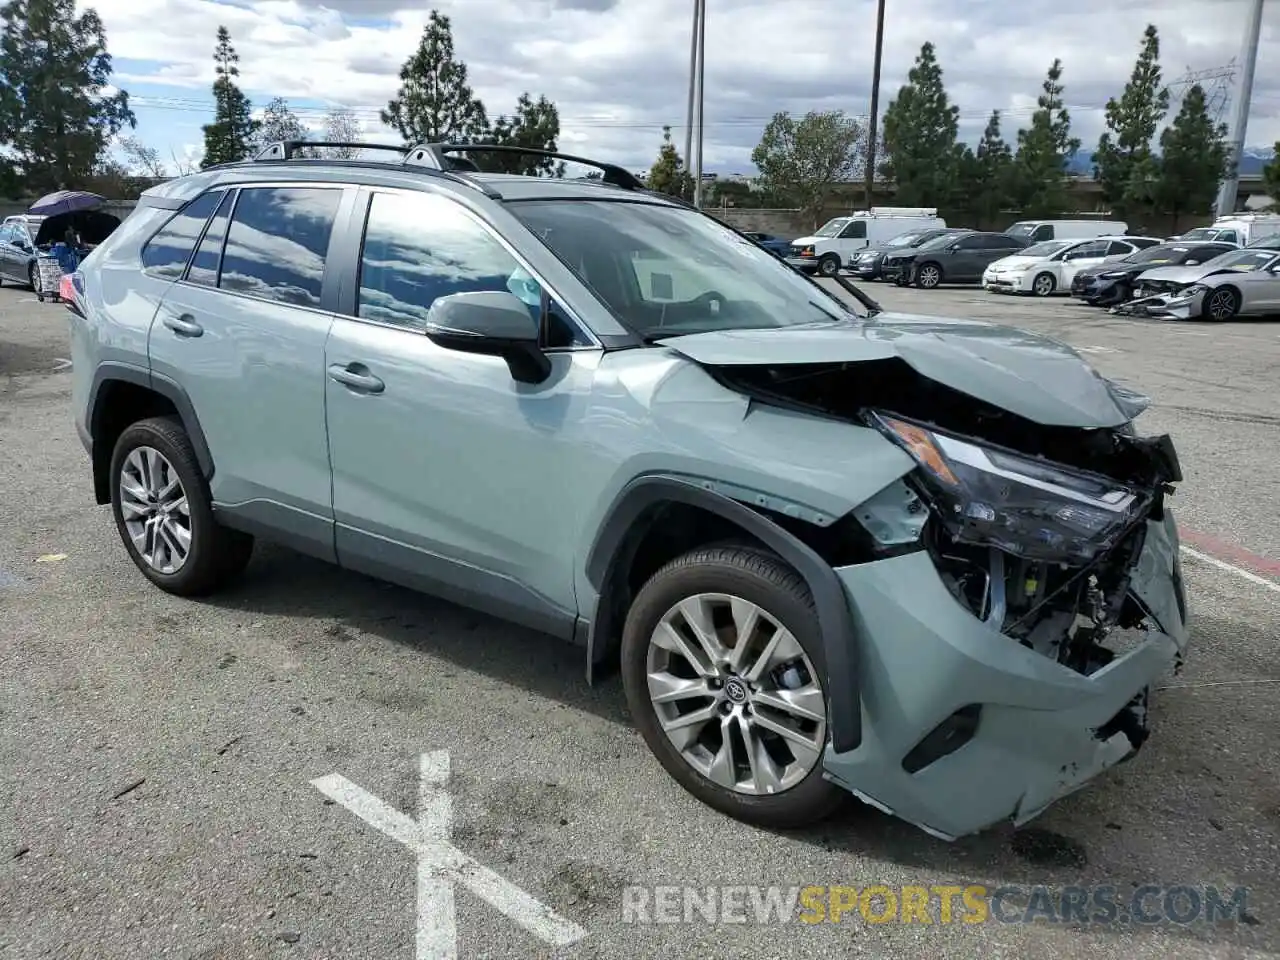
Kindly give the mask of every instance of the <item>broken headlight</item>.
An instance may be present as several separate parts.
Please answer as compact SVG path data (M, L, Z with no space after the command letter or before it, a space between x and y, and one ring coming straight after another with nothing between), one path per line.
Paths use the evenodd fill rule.
M1084 472L954 437L888 414L870 413L872 424L911 455L919 467L920 491L947 532L958 541L998 548L1016 556L1037 562L1084 564L1113 547L1141 515L1149 499L1105 477Z

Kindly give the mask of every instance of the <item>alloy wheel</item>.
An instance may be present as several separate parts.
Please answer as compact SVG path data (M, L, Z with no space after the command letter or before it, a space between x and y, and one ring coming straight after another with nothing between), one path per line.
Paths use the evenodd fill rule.
M826 740L826 703L817 672L794 635L764 609L735 595L704 593L682 599L664 614L650 639L646 660L647 688L658 723L687 764L716 785L745 795L769 795L783 792L803 781L820 761Z
M1038 296L1044 297L1052 293L1054 285L1053 279L1048 274L1043 274L1035 278L1033 286L1034 293Z
M1211 295L1208 305L1208 315L1215 320L1225 320L1230 318L1236 311L1235 295L1229 290L1218 290Z
M139 555L148 566L162 574L171 575L182 569L190 554L192 539L192 524L186 493L175 469L168 459L156 449L148 446L139 446L129 452L121 468L119 479L120 509L126 531Z
M940 278L940 274L938 268L931 265L922 268L919 277L920 286L927 288L932 288L938 285Z

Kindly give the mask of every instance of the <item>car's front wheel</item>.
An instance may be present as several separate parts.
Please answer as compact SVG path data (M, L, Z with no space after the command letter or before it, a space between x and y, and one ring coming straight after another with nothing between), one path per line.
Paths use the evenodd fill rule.
M824 277L835 277L839 272L841 265L839 257L834 254L825 254L819 261L817 268L819 274Z
M1047 297L1054 293L1056 286L1056 281L1052 274L1046 272L1037 275L1034 279L1032 285L1032 291L1035 296L1040 297Z
M925 289L934 289L942 282L942 272L941 267L933 263L927 263L919 267L915 275L915 284L919 287Z
M1216 321L1225 321L1230 319L1238 313L1241 305L1241 299L1239 293L1231 287L1222 287L1208 291L1204 296L1202 311L1204 318Z
M191 443L180 422L173 417L157 417L136 422L122 432L115 446L111 468L111 506L119 533L133 562L152 583L170 593L190 597L212 592L245 569L254 547L251 536L221 526L215 519L207 483L201 473Z
M812 598L802 578L777 558L754 548L728 546L697 549L665 565L642 587L627 616L622 645L622 674L629 708L647 744L664 767L688 792L720 812L759 826L782 829L814 824L834 811L845 795L822 776L822 760L827 738L827 710L821 662L821 636Z

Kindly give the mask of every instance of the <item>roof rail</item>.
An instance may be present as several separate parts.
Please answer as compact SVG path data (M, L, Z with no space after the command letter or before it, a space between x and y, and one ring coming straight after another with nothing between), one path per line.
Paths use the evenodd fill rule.
M478 169L473 162L447 156L452 153L502 153L532 156L581 164L600 170L603 175L602 182L624 189L642 191L646 189L644 183L628 170L617 165L569 154L514 145L503 145L479 143L422 143L414 146L405 161L406 165L424 166L439 170L455 169L454 164L467 163L473 171Z
M410 157L415 149L404 145L331 141L291 140L274 142L261 150L250 162L286 161L296 158L299 150L310 148L324 148L335 147L391 151L402 155L398 165L411 166L424 166L426 170L444 179L467 185L494 199L500 199L501 195L494 189L455 171L478 168L466 161L450 159L447 166L411 163Z
M340 148L385 150L405 154L409 148L400 145L333 141L288 140L273 142L262 149L251 159L255 161L286 160L294 159L300 150L310 148Z

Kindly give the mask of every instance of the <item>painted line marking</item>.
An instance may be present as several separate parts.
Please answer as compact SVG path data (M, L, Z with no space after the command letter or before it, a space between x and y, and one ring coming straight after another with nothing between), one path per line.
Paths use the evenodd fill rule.
M1185 545L1180 546L1184 553L1193 558L1222 570L1233 574L1251 583L1280 594L1280 584L1267 579L1242 568L1201 552Z
M1185 545L1189 545L1201 552L1274 580L1280 580L1280 561L1263 556L1208 534L1193 530L1180 530L1180 540Z
M470 858L451 844L452 800L446 789L450 771L449 755L445 750L422 754L420 762L419 816L416 821L337 773L311 780L313 786L385 835L407 847L418 856L418 911L416 941L416 960L457 960L457 943L454 887L460 883L533 935L552 946L567 946L588 936L586 930L559 915L514 884Z
M73 365L71 359L55 358L55 362L51 372L56 373L71 369Z

